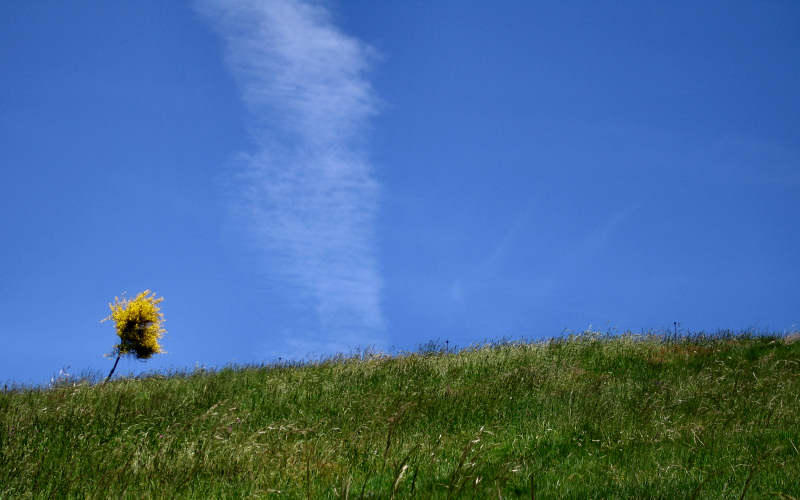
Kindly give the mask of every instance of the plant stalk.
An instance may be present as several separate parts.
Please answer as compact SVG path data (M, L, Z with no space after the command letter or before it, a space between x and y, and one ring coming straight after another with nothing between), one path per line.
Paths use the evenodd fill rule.
M104 382L104 384L108 382L112 376L116 368L121 356L119 353L114 364L110 372Z

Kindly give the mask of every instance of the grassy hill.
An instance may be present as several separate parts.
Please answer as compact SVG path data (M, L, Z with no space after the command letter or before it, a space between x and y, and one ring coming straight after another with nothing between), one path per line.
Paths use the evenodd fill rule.
M207 498L239 497L338 498L499 498L603 498L626 497L733 498L800 498L800 343L775 336L721 335L674 339L586 334L542 343L486 345L456 352L430 347L414 354L341 358L295 366L263 366L115 380L106 385L68 382L49 389L9 389L0 394L0 498L48 497Z

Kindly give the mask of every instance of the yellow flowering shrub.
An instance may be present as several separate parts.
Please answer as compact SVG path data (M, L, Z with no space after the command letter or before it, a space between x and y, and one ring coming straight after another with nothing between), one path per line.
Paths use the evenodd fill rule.
M118 337L120 341L114 348L114 354L120 356L129 354L134 355L138 359L148 359L154 354L163 352L158 342L166 332L162 325L164 321L164 317L160 310L159 304L163 301L163 297L158 299L150 290L145 290L132 299L115 297L114 303L108 303L112 313L101 321L114 320Z

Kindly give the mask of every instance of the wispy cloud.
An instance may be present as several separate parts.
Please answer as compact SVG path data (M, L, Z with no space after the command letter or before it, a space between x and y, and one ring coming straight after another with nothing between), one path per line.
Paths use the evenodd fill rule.
M303 346L314 342L325 349L335 337L337 345L381 345L383 324L380 302L381 282L375 255L373 236L379 188L364 150L364 133L370 117L376 112L377 100L365 75L374 54L368 46L339 30L333 23L330 12L319 5L296 0L200 0L197 7L225 41L227 62L241 89L243 99L251 114L254 151L243 154L232 175L237 209L266 262L271 275L292 286L298 297L316 311L317 331L304 334Z
M608 216L588 234L579 248L574 259L577 261L589 261L593 259L610 244L611 238L621 225L633 214L639 209L639 203L633 203L613 212L610 216Z

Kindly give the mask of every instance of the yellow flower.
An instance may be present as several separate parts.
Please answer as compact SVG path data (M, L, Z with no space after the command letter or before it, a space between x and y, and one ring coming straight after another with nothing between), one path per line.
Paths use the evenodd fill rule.
M166 332L162 325L164 318L159 306L164 297L158 298L149 290L145 290L132 299L115 297L114 303L108 303L112 313L101 321L114 320L117 334L120 339L120 343L114 346L114 354L120 356L130 354L134 355L138 359L146 359L155 354L164 352L158 342Z

